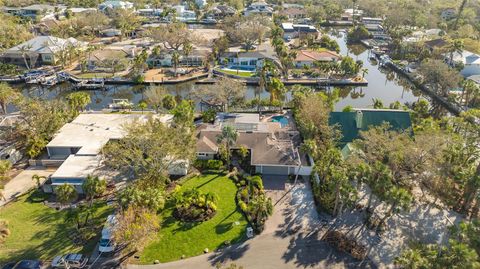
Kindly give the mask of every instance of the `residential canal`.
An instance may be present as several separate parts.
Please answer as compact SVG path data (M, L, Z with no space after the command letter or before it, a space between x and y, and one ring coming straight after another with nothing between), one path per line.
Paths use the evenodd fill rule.
M415 89L412 84L389 69L379 68L376 64L369 62L369 51L362 46L347 46L344 32L337 32L331 35L339 43L342 55L348 55L357 60L362 60L368 72L365 76L369 83L367 87L342 87L340 94L341 99L336 106L336 110L341 110L344 106L350 105L356 108L367 108L372 106L372 99L377 98L382 100L386 107L391 103L397 101L401 103L417 101L422 95L420 91ZM155 86L109 85L106 90L98 91L90 91L92 102L88 108L96 110L107 107L112 101L112 99L128 99L135 103L137 103L144 98L144 92L150 87L159 87ZM31 97L37 97L51 99L64 96L71 92L72 86L68 83L64 83L51 87L47 87L27 85L17 85L22 88L24 95ZM192 82L173 85L164 85L167 91L176 96L195 99L194 94L196 87L204 87L209 85L196 85ZM269 94L258 87L248 86L246 94L246 99L252 99L257 93L263 98L268 98ZM287 102L291 97L291 92L287 96Z

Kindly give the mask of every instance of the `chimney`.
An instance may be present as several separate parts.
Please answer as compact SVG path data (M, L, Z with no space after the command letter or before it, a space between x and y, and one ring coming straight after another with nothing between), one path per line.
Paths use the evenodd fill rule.
M361 110L358 110L356 113L356 125L357 129L361 129L362 128L363 114Z

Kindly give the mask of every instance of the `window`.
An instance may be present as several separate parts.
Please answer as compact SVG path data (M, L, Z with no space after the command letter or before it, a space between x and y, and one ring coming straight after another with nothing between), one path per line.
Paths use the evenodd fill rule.
M240 65L244 65L244 66L248 65L248 61L241 61Z
M251 60L250 63L251 66L256 66L257 64L257 60Z
M196 155L201 156L207 156L207 154L205 153L199 153Z

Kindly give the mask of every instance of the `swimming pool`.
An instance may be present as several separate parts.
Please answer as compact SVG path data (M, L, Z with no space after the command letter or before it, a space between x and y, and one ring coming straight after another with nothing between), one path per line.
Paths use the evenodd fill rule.
M229 67L228 65L228 69L234 70L247 71L253 72L257 69L256 68L255 66L242 66L234 65L230 65Z
M283 128L289 125L289 123L288 119L284 116L278 115L280 116L273 116L271 119L272 122L276 122L280 123L282 128Z

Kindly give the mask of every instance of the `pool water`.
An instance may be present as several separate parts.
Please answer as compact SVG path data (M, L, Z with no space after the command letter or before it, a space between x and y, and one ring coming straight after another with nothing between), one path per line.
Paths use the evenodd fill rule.
M283 116L273 116L271 119L272 122L276 122L280 123L282 128L283 128L289 125L289 122L287 118Z
M256 67L242 66L232 65L227 68L233 70L247 71L254 72L256 69Z

